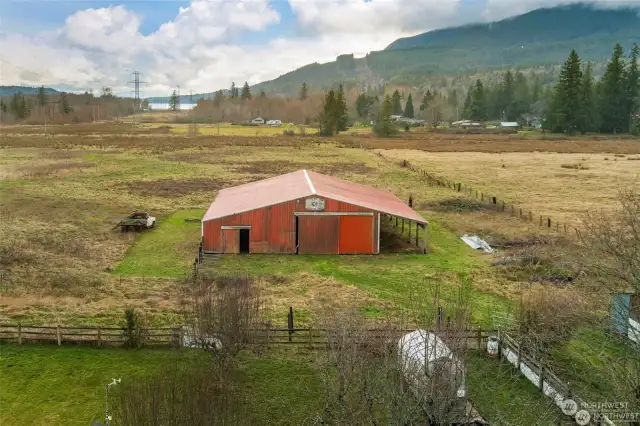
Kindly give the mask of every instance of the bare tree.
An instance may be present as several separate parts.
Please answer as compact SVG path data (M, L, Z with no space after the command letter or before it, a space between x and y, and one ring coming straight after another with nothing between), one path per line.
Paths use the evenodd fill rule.
M236 381L216 379L225 376L218 374L217 367L207 359L196 359L192 357L186 360L177 358L167 363L158 373L128 381L123 380L119 392L119 397L113 406L114 424L129 426L182 425L209 426L242 424L246 402L241 391L237 386Z
M190 340L191 344L216 354L233 356L256 335L252 330L263 325L263 307L259 289L253 278L246 276L219 276L212 278L197 277L187 297L186 337Z

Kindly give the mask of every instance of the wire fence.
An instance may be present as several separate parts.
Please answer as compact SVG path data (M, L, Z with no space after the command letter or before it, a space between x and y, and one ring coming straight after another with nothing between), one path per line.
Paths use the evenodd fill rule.
M447 188L451 190L477 200L489 207L489 211L502 214L506 214L524 221L532 223L537 222L540 228L544 228L568 235L574 233L579 237L579 229L570 224L553 219L549 216L536 214L532 211L512 203L506 201L501 197L480 191L472 186L437 176L411 164L407 159L399 161L399 165L419 175L420 178L429 185L435 187ZM396 160L384 156L381 152L377 152L378 155L387 161L396 162Z

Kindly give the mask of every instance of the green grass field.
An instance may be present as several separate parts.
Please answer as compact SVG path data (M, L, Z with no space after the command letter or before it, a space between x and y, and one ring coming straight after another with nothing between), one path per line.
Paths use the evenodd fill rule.
M114 378L120 378L125 382L153 373L172 360L208 356L199 351L97 349L30 345L32 346L0 346L0 422L3 426L42 425L89 425L104 418L104 386ZM253 409L245 412L247 425L299 425L309 421L321 412L323 405L323 388L314 363L317 353L297 348L282 347L272 349L260 356L248 351L240 352L237 379ZM484 416L494 424L541 425L555 424L557 413L531 384L507 365L478 353L473 353L468 362L470 395ZM118 387L114 386L110 400L112 411L117 403Z
M125 255L125 259L114 271L118 274L140 276L183 277L188 273L196 254L200 238L201 228L200 223L185 222L185 219L200 219L205 211L201 209L192 209L188 210L181 210L172 215L165 220L158 220L154 229L143 233L129 249Z

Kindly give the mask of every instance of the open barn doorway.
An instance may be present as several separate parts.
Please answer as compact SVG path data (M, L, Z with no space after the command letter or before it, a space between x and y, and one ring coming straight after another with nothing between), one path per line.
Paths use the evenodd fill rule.
M250 240L250 229L240 229L239 232L239 240L240 238L239 247L239 253L242 254L249 254L250 252L249 244Z

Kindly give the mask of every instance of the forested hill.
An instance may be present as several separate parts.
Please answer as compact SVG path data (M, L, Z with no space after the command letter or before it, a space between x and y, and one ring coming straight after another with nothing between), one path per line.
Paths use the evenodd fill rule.
M20 86L0 86L0 97L5 96L12 96L15 94L20 93L24 95L32 95L37 93L39 89L38 87ZM46 94L55 94L60 93L56 90L51 88L44 88Z
M640 38L640 17L637 11L628 9L600 10L584 5L575 5L548 9L539 9L520 16L489 24L476 24L459 27L433 31L395 41L384 50L392 50L439 46L455 47L488 46L496 48L520 47L530 45L565 42L582 44L586 41L615 37L616 41L629 43ZM609 54L611 43L606 41L603 46L595 46L603 49L603 55ZM571 47L578 48L578 44Z
M572 49L578 50L583 60L598 62L605 61L610 55L612 46L619 41L628 49L635 42L640 42L640 20L637 9L601 10L582 5L573 6L542 9L495 23L470 25L435 31L395 41L386 50L370 53L364 58L355 58L351 55L343 55L333 62L323 64L313 63L269 81L257 85L252 89L294 95L304 81L313 89L322 89L338 82L373 82L384 80L391 83L417 85L429 78L475 73L504 66L524 68L562 64Z

